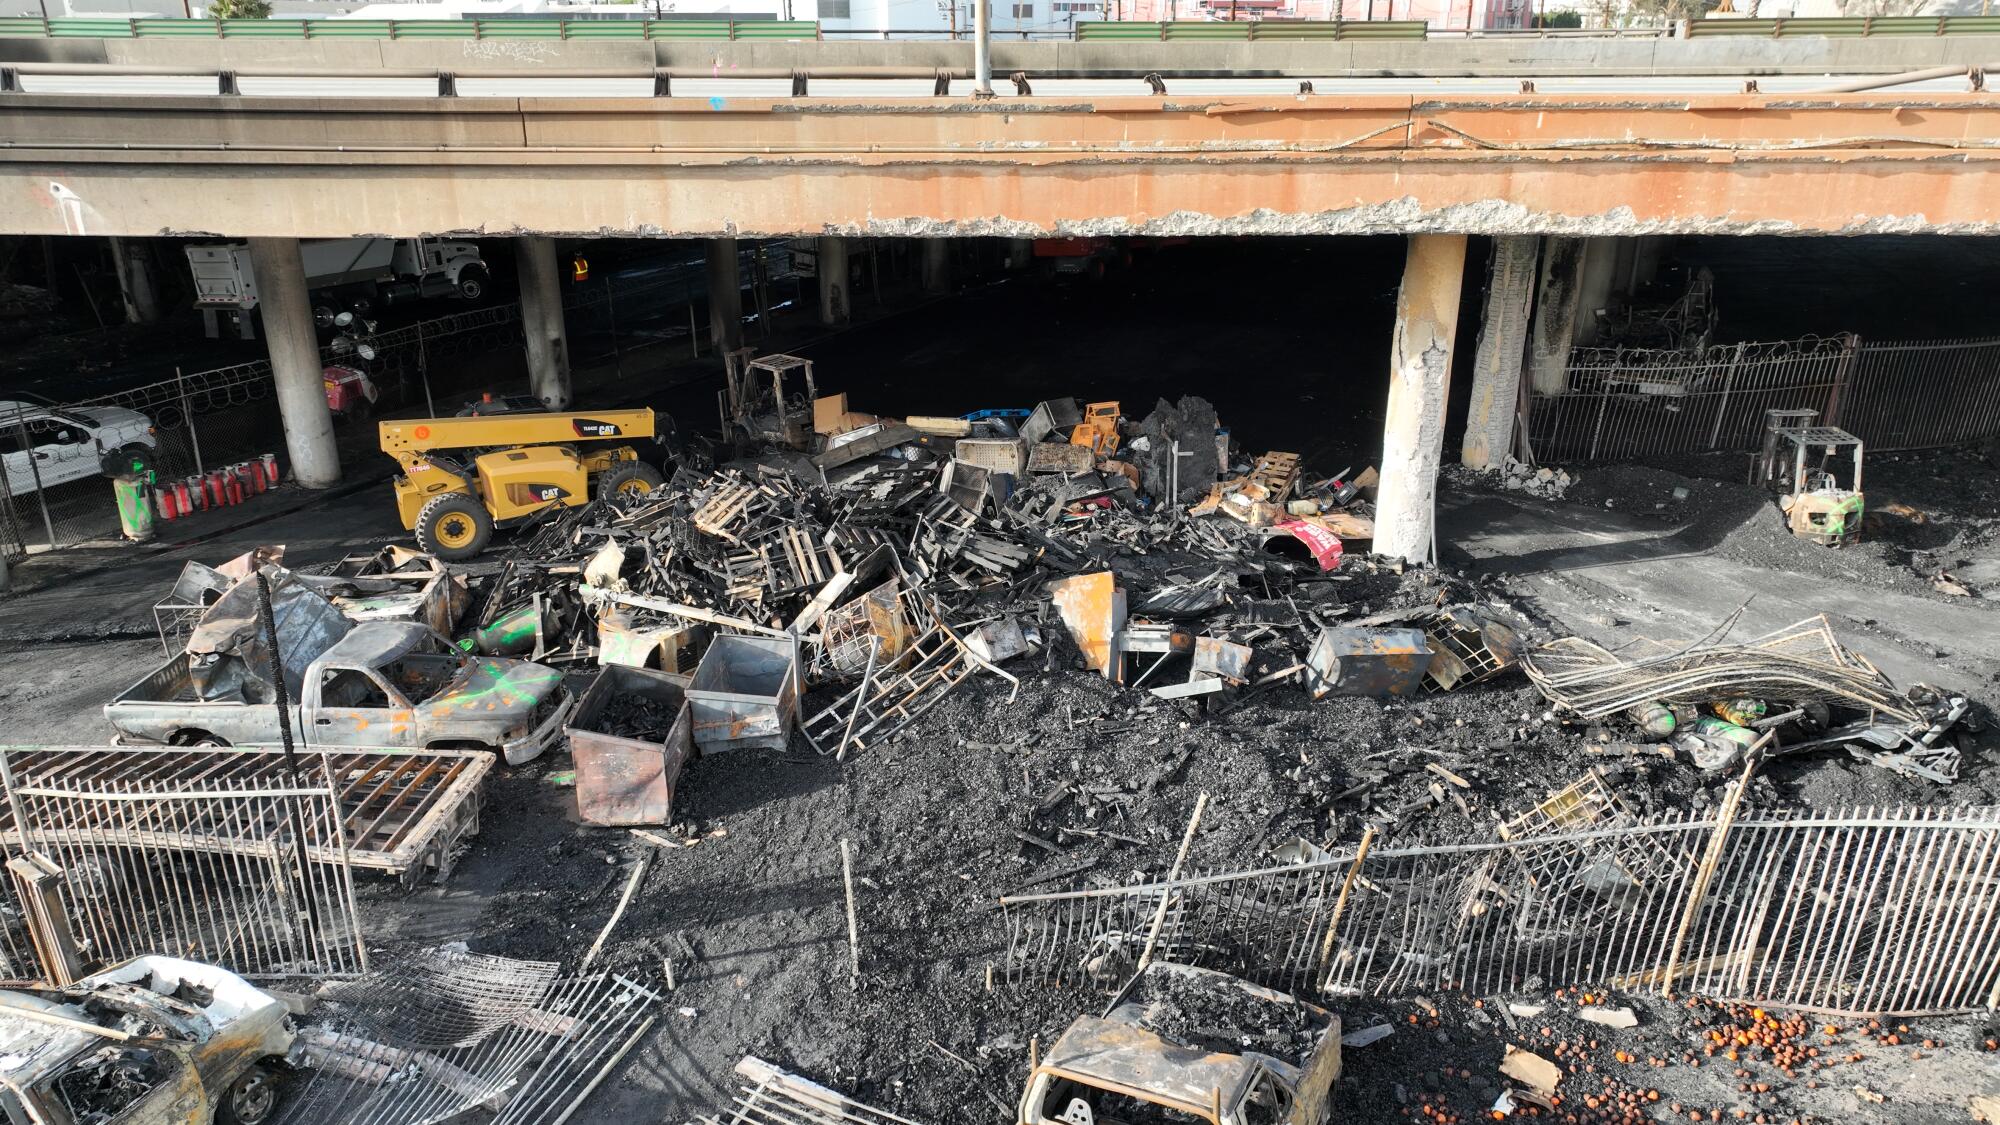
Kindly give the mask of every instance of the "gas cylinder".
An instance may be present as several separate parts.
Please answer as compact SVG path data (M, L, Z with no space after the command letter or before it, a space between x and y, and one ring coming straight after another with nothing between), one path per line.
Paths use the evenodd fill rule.
M113 479L114 494L120 516L121 530L125 537L136 542L148 541L154 537L154 509L147 496L148 483L144 477L126 473Z

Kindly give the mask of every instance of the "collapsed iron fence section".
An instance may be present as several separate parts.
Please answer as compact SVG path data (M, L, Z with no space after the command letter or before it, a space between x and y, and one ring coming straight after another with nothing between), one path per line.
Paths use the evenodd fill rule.
M1782 698L1799 702L1821 701L1888 715L1909 723L1923 717L1878 669L1840 644L1827 617L1822 614L1747 641L1676 648L1654 644L1655 651L1621 657L1581 637L1564 637L1532 651L1522 659L1523 671L1546 698L1586 719L1599 719L1652 701L1671 704L1719 698Z
M309 1076L289 1103L283 1121L297 1125L414 1125L451 1120L476 1107L491 1110L491 1125L561 1125L656 1021L661 995L616 973L562 979L556 964L519 961L449 949L416 954L326 992L327 1005L301 1033Z
M0 791L8 810L8 829L0 837L23 927L31 942L40 979L63 981L82 967L158 952L215 963L251 977L308 975L353 976L368 966L345 849L339 802L315 757L297 779L278 769L166 783L79 775L0 752Z
M746 1056L733 1068L741 1086L726 1117L715 1113L697 1119L710 1125L918 1125L922 1124L858 1101L808 1079L787 1072L755 1056Z
M1880 449L1933 447L2000 436L2000 338L1873 343L1848 336L1726 345L1691 350L1573 349L1562 392L1531 394L1527 438L1534 455L1544 461L1604 461L1712 451L1753 452L1761 446L1766 409L1812 409L1821 424L1843 427Z
M2000 1007L2000 807L1870 810L1853 819L1788 822L1766 817L1741 818L1728 834L1714 877L1715 891L1700 900L1674 987L1726 997L1773 1001L1793 1008L1840 1013L1938 1014Z
M1168 900L1157 956L1241 974L1275 987L1341 996L1453 989L1479 994L1580 984L1705 995L1830 1013L1942 1013L2000 1006L2000 807L1870 810L1825 818L1749 812L1734 820L1691 816L1454 847L1354 850L1315 862L1157 884L1004 899L1009 935L1008 976L1017 983L1117 987L1132 973L1163 896Z

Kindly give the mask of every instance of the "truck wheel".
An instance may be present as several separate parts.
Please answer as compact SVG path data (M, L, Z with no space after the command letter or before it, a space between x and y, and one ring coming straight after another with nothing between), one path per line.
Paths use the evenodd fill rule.
M662 474L651 466L639 461L621 461L597 475L596 484L596 498L602 499L612 496L643 496L660 487L663 482Z
M457 284L458 294L463 300L478 301L485 295L487 281L487 275L483 269L469 268L461 272Z
M232 1086L222 1100L215 1117L216 1125L262 1125L275 1120L280 1101L279 1074L267 1064L260 1063L254 1066Z
M476 556L488 545L494 529L491 516L477 499L466 493L452 492L435 497L425 504L416 520L415 536L421 549L447 561L461 561Z
M154 449L141 443L132 443L106 453L100 464L100 470L106 477L115 477L127 474L142 474L153 466Z
M199 730L183 730L176 733L169 738L169 745L189 747L209 747L222 748L230 745L227 741L208 732Z

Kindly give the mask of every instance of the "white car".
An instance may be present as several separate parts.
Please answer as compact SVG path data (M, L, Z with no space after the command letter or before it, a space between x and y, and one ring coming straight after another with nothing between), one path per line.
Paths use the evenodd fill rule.
M151 461L157 441L152 421L138 411L116 406L71 407L0 399L0 462L4 462L6 492L16 496L103 474L114 462L112 455Z

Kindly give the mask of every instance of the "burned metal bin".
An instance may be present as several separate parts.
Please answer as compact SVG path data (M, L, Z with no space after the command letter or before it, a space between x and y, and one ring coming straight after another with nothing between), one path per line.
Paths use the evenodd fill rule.
M694 752L691 721L683 677L615 664L602 669L580 699L565 731L576 771L576 791L579 814L588 823L611 826L665 824L670 820L673 797L679 774ZM648 699L675 716L664 739L658 742L612 734L597 729L619 699Z
M686 695L691 709L694 742L707 752L753 747L783 750L797 715L801 691L796 641L785 638L737 635L717 635L702 657Z
M1332 694L1347 696L1399 696L1415 694L1434 657L1421 628L1389 628L1325 627L1308 655L1306 683L1314 699Z

